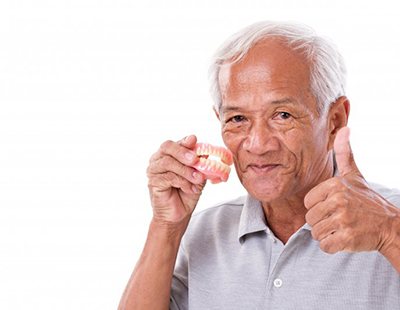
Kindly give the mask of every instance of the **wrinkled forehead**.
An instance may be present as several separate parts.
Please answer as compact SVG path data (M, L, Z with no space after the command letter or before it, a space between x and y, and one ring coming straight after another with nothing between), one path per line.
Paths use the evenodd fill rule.
M226 91L229 86L235 89L242 89L257 84L264 84L285 81L296 84L305 89L310 89L310 67L308 62L301 53L290 48L281 40L276 39L268 39L262 41L251 47L245 56L238 61L233 63L227 62L220 67L219 76L219 85L222 93Z

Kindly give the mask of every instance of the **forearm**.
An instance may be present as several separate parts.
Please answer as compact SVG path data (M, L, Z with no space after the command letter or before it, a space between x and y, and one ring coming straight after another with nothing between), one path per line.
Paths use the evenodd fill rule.
M157 309L169 309L170 295L172 277L175 263L180 243L185 227L172 229L169 227L152 222L150 226L146 243L142 254L128 283L119 305L119 310L125 310L144 309L148 310Z
M397 215L393 217L391 228L392 233L386 245L384 245L380 251L393 266L397 271L400 275L400 212L397 212Z

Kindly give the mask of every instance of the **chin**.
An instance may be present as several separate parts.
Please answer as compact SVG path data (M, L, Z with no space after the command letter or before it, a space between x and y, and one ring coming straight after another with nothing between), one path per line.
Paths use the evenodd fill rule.
M274 179L274 180L269 179L265 180L253 179L242 179L242 184L251 196L260 201L265 202L269 202L282 199L290 196L288 188L290 188L289 184L283 180Z

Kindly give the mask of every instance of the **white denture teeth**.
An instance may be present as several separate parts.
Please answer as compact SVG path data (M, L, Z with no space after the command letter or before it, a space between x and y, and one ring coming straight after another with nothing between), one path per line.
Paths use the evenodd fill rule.
M195 152L199 159L197 163L192 166L201 172L207 177L205 178L211 179L212 183L216 183L227 180L231 169L230 169L229 165L233 164L232 155L229 151L222 147L217 147L209 144L203 143L198 143L195 147Z

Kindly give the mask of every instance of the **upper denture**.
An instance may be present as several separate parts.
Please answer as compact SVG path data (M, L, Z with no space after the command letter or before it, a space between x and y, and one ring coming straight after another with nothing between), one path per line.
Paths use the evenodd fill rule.
M233 164L233 159L232 155L230 151L222 147L214 146L210 144L204 143L198 143L195 147L195 153L199 156L199 160L193 167L203 173L209 180L210 178L213 183L217 183L222 181L226 181L229 177L230 169L229 165ZM220 159L221 161L217 160Z

